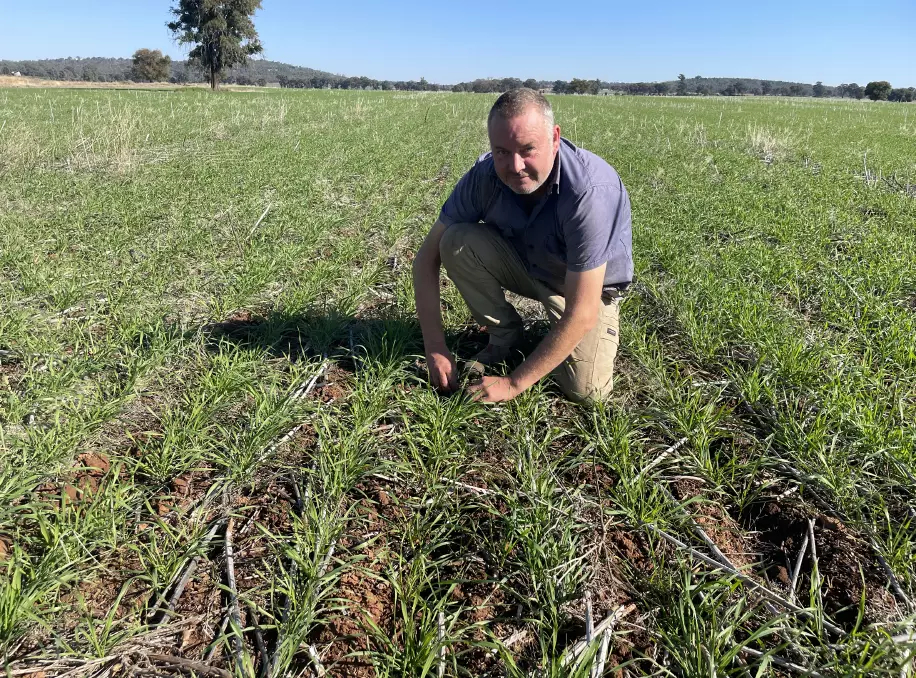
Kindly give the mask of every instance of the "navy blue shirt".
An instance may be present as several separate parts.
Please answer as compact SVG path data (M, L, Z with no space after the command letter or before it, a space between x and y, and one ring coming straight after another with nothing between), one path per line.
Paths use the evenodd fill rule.
M602 158L561 138L560 147L553 169L547 180L549 191L532 207L525 204L526 198L516 194L497 177L491 152L481 156L474 165L458 182L442 208L439 219L447 228L456 223L485 223L499 229L503 236L512 243L532 276L562 293L567 271L582 272L607 264L604 283L605 290L618 289L630 284L633 276L631 213L629 197L616 171Z

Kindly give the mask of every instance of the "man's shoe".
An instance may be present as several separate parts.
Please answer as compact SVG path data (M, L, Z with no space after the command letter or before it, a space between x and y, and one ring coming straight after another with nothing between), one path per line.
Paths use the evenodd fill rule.
M484 349L465 362L464 366L463 373L470 383L479 383L484 377L486 372L486 368L505 362L510 355L513 349L513 345L500 345L488 344Z
M469 360L470 363L478 363L484 366L492 366L505 362L510 355L513 348L513 345L496 345L489 343L486 347Z

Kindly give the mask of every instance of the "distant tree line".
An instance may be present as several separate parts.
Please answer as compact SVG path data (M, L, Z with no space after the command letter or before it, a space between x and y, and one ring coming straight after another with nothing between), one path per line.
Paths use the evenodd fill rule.
M524 87L528 87L532 89L540 89L544 87L546 83L530 78L524 81L518 78L510 77L508 78L481 78L466 82L460 82L451 86L449 89L454 92L495 93L501 93L513 89Z
M448 86L431 83L422 78L418 81L398 81L384 80L380 81L363 76L339 76L328 74L307 77L289 76L280 75L278 79L280 87L302 89L362 89L416 91L438 91L449 90Z
M872 82L864 87L856 83L842 84L836 87L824 85L821 81L812 84L764 80L692 77L688 78L681 73L675 81L649 83L606 83L608 91L635 95L663 95L671 93L683 96L740 96L745 95L824 98L829 97L844 97L858 99L867 97L872 99L907 102L916 101L914 88L893 88L885 81ZM594 87L588 93L597 93ZM556 84L553 91L558 91Z
M689 78L680 73L677 80L658 83L615 83L614 88L620 87L629 94L665 94L670 93L682 96L740 96L744 95L801 97L806 96L832 96L834 88L825 86L820 82L814 84L741 78L705 78L699 75Z
M812 84L758 79L687 77L681 73L676 80L659 82L615 82L596 79L547 80L508 78L482 78L450 85L432 83L423 78L417 81L378 80L362 76L348 76L266 60L250 60L247 65L228 69L221 82L228 84L264 86L275 83L287 88L338 89L366 89L412 91L444 91L486 93L499 93L522 86L560 94L605 95L620 94L650 96L734 96L837 97L908 102L916 101L916 90L912 87L895 89L886 81L873 81L864 86L854 83L829 86L819 82ZM0 61L0 75L18 72L26 76L68 81L88 81L93 82L167 80L173 83L197 83L206 81L205 74L185 61L170 61L157 51L138 50L133 59L95 58L73 58L30 61ZM137 64L137 54L142 54L141 64Z
M20 61L0 60L0 74L19 72L24 76L55 80L100 82L129 80L132 74L133 64L131 59L69 57L65 59L53 59L33 61Z
M451 91L486 93L497 93L522 86L551 91L556 94L620 94L650 96L662 96L673 94L684 96L740 96L744 95L824 98L829 97L845 97L859 99L867 97L895 101L914 101L913 88L892 89L889 85L873 88L875 97L868 88L854 83L841 85L834 87L825 85L819 81L813 84L740 78L705 78L698 76L689 79L681 73L676 81L648 82L611 82L595 79L574 78L568 81L561 80L549 81L530 79L523 81L517 78L483 79L459 83L451 87Z
M916 102L916 88L912 87L906 88L893 88L888 94L888 100L896 102Z

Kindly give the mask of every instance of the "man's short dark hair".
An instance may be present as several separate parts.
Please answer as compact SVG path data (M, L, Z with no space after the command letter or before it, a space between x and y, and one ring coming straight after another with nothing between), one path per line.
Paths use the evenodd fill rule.
M551 105L544 95L533 89L523 87L510 90L502 94L492 106L487 119L488 126L495 116L499 116L505 120L511 119L523 114L533 107L537 108L543 116L548 127L552 128L554 124L554 117Z

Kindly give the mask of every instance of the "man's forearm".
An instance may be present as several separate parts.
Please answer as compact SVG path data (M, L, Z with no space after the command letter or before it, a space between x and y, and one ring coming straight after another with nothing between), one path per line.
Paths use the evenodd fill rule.
M547 375L562 363L595 325L598 317L572 315L562 317L548 333L532 353L510 376L514 387L520 392L525 390Z
M444 342L444 333L440 308L439 278L438 273L438 262L431 262L426 265L414 268L413 277L417 314L426 348L439 348Z

